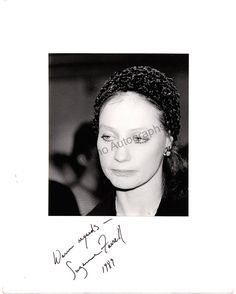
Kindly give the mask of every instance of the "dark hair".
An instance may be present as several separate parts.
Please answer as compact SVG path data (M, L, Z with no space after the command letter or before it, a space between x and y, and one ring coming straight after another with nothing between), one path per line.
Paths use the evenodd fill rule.
M156 106L159 111L161 111L161 115L160 119L165 130L174 138L170 157L164 157L163 169L164 175L164 183L165 187L164 194L164 198L168 194L181 194L180 191L176 192L179 187L178 184L186 170L186 161L184 161L178 152L178 149L175 143L177 139L180 129L180 108L179 95L172 79L165 76L165 74L149 66L134 66L115 73L106 81L95 100L94 109L94 116L93 125L96 132L98 132L99 119L99 115L102 107L107 100L118 93L131 91L142 95L150 102Z

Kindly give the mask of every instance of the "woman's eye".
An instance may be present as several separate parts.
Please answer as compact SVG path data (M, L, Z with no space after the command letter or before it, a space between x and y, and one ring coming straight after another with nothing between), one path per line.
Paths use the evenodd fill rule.
M108 135L102 135L101 137L104 141L109 142L113 140L112 136Z
M143 137L136 135L138 136L133 136L133 138L134 142L139 144L144 143L146 143L149 139L147 136Z

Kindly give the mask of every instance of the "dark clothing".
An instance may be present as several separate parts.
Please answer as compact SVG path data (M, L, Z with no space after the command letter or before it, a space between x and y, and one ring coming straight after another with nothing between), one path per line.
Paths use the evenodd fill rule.
M169 198L165 198L163 197L158 208L156 213L155 216L188 216L188 199L187 197L183 197L178 199ZM115 201L115 197L114 193L113 193L102 202L97 205L88 215L89 216L116 216Z
M62 184L55 181L49 180L49 209L48 214L51 216L71 216L75 215L79 216L80 214L78 206L74 195L70 189L70 188Z

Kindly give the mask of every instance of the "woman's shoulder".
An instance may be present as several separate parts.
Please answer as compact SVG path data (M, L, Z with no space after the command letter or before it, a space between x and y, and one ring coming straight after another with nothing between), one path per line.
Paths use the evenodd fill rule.
M173 195L169 193L169 194L162 198L161 202L158 209L156 213L156 216L188 216L188 193L187 189L186 189L183 194L183 189L181 193L176 196L176 194ZM115 201L115 195L114 191L110 191L104 200L99 203L92 211L87 214L87 216L115 216L116 214Z
M188 216L188 194L186 193L185 195L181 195L181 197L165 197L162 199L156 214L156 216Z

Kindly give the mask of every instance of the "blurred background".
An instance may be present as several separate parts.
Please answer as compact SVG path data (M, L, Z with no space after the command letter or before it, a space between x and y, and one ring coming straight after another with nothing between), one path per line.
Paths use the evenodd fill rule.
M94 169L95 160L91 154L94 154L94 138L90 138L88 142L82 144L90 144L91 153L84 154L83 150L87 148L85 146L78 152L74 149L77 149L80 141L90 133L89 124L82 125L92 120L93 114L93 103L101 87L109 76L116 71L135 65L148 65L154 67L163 72L169 77L173 78L176 86L180 94L181 112L181 131L179 137L179 144L186 146L188 142L188 54L49 54L49 156L49 178L65 184L71 188L74 193L83 193L76 190L73 183L75 182L75 168L71 168L71 154L74 154L74 158L78 161L83 170L77 170L80 175L86 169L87 165ZM89 204L87 201L88 197L84 194L84 199L79 206L84 208L81 213L85 214L97 203L96 199ZM70 167L68 170L68 161Z

